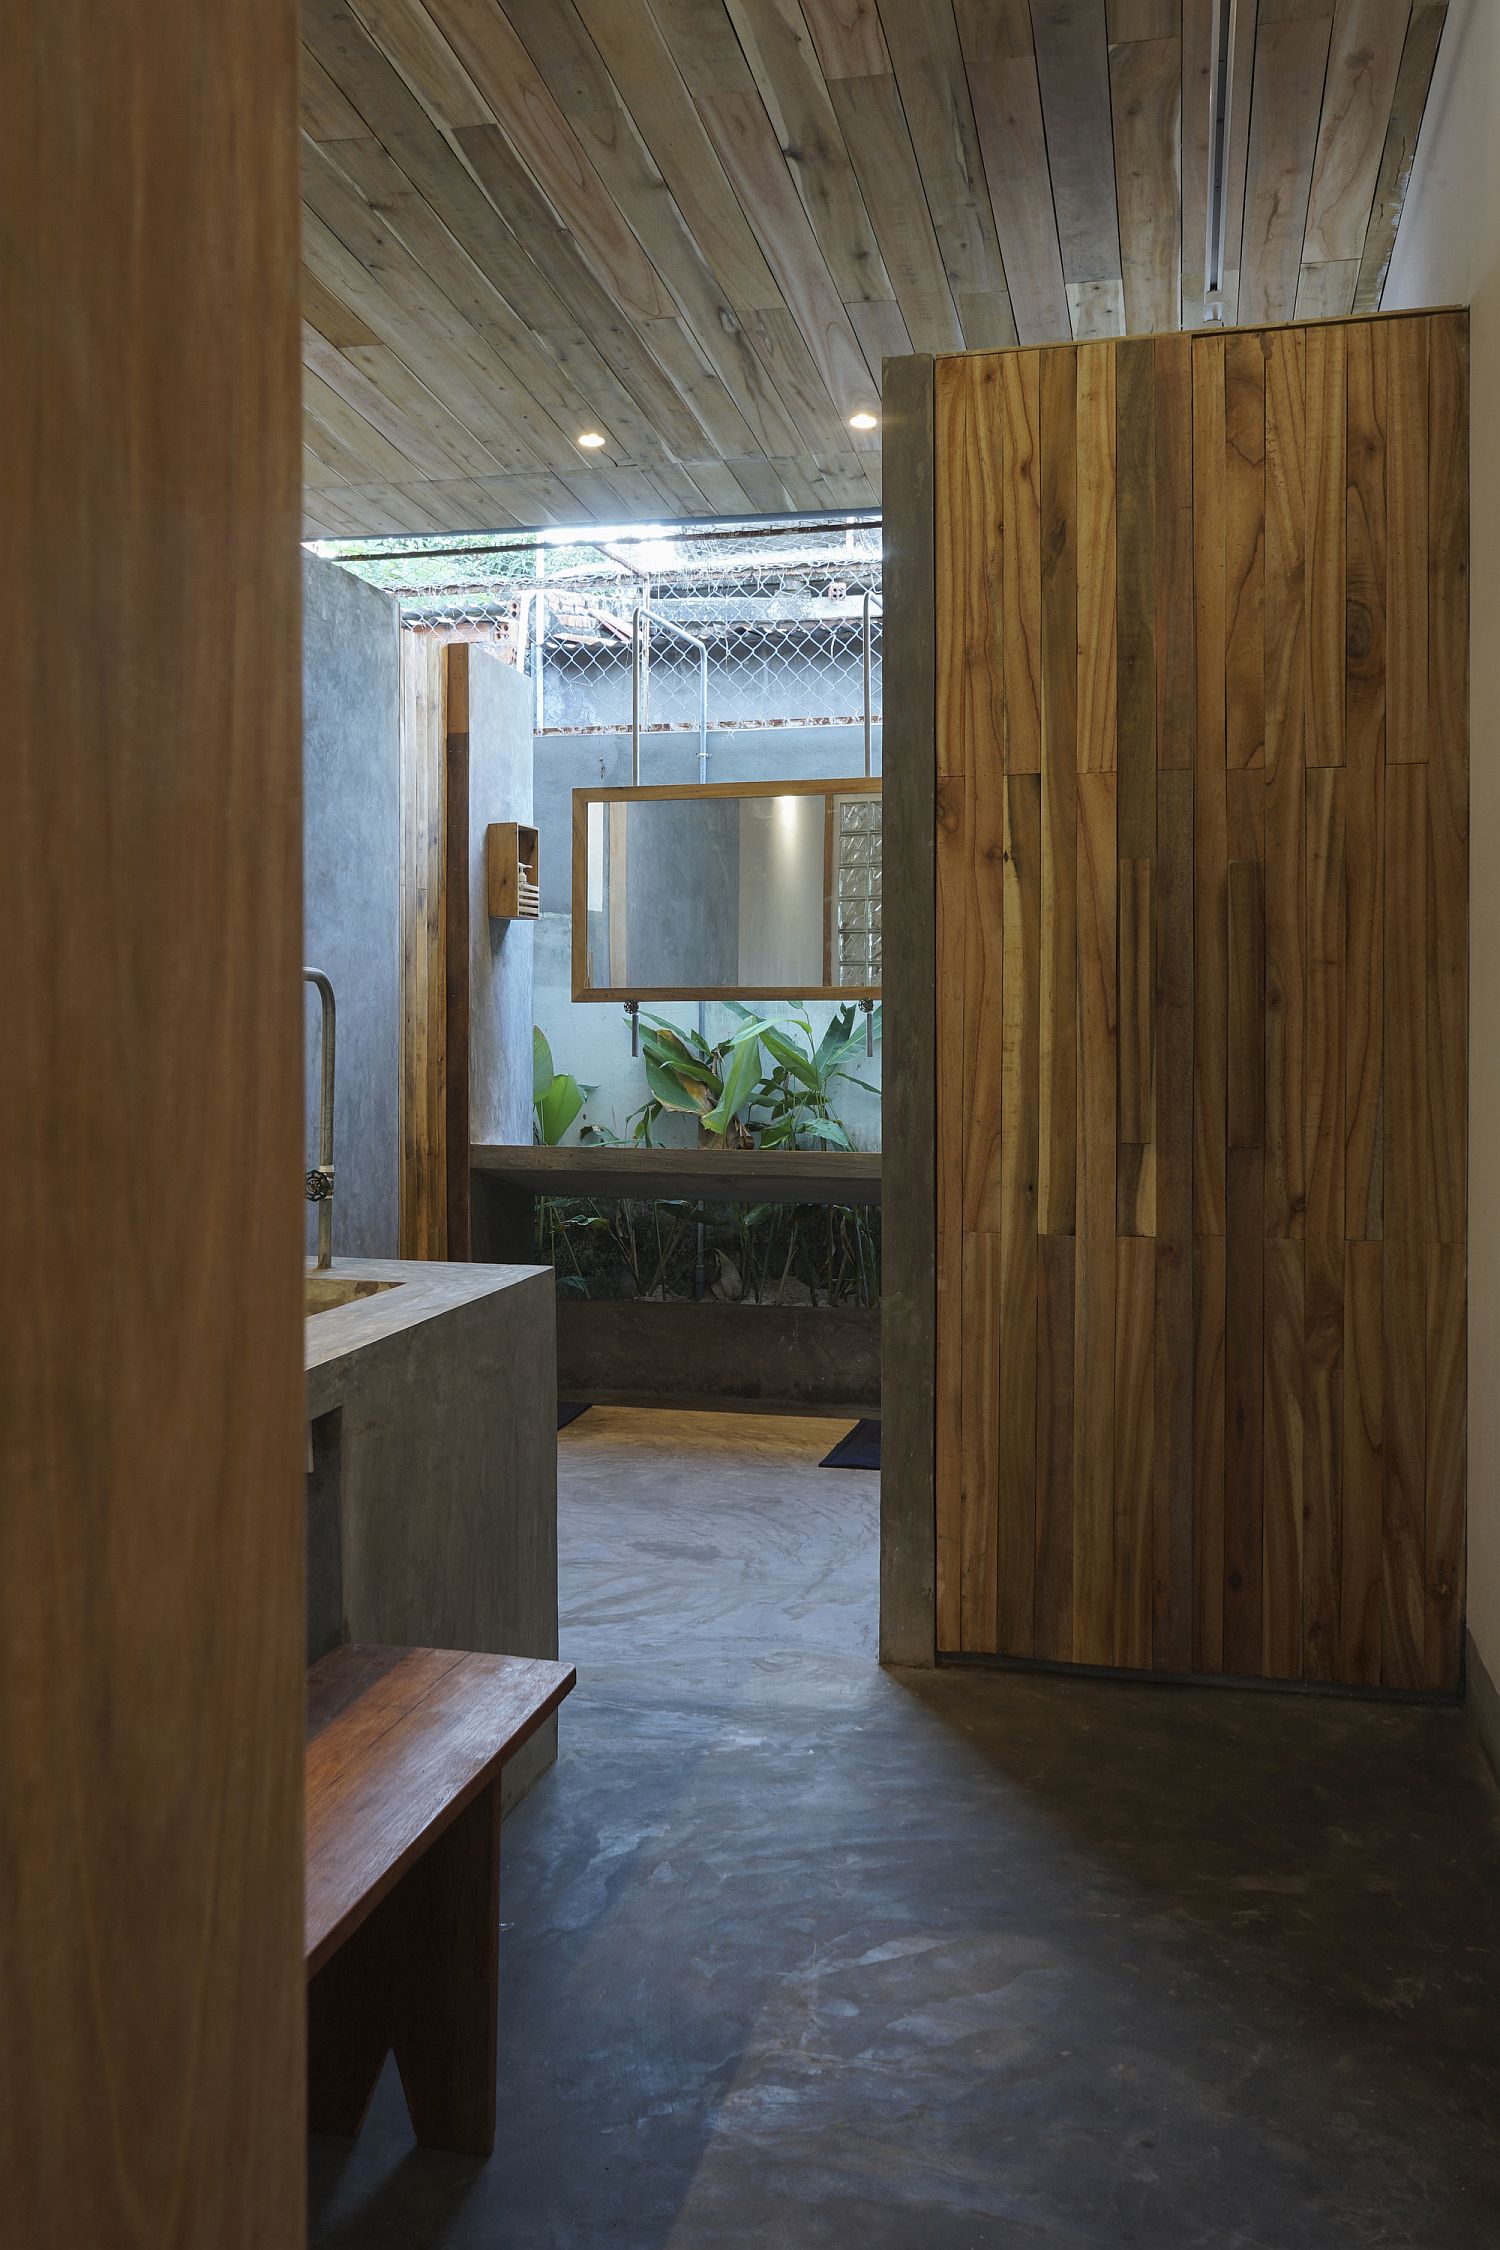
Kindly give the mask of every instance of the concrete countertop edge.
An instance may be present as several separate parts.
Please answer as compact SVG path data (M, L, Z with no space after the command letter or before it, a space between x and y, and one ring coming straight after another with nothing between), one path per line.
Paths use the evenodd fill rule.
M435 1320L518 1287L544 1287L550 1296L554 1284L551 1269L545 1266L336 1258L328 1274L330 1278L384 1281L400 1285L312 1315L305 1320L305 1370L307 1377L322 1376L321 1391L353 1356Z

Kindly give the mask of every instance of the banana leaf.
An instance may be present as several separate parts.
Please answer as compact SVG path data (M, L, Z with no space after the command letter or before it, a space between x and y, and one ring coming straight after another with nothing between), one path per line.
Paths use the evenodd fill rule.
M752 1104L760 1082L759 1037L736 1035L720 1101L703 1118L704 1125L719 1138L725 1138L736 1117Z
M534 1107L539 1138L544 1145L555 1146L560 1142L582 1108L586 1097L586 1091L570 1073L556 1074L535 1100Z
M533 1026L533 1099L537 1102L556 1075L555 1068L549 1044L540 1027Z

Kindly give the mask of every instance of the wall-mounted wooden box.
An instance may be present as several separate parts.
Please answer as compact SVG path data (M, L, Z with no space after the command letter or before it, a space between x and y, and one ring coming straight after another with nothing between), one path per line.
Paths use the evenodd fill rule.
M539 916L539 845L537 828L514 822L491 823L486 830L486 869L488 912L492 918L533 919Z

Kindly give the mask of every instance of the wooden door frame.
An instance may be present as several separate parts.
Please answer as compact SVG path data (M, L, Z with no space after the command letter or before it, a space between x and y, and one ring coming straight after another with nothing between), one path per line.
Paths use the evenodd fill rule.
M936 828L937 816L933 358L918 355L885 361L883 400L884 744L882 1371L879 1642L881 1662L897 1666L932 1666L936 1660L935 1447L936 1321L936 1082L933 1026L936 983Z

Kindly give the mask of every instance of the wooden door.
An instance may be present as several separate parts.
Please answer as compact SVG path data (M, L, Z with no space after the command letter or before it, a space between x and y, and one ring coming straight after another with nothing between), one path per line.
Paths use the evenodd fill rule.
M0 2234L29 2250L293 2250L304 2238L302 1877L304 1400L299 722L298 18L289 0L242 8L156 0L104 6L8 7L0 85L0 524L9 668L0 811L0 1638Z
M1463 1563L1467 858L1467 323L1451 313L950 358L935 367L938 1137L937 1557L939 1650L1140 1669L1452 1689L1459 1682Z

